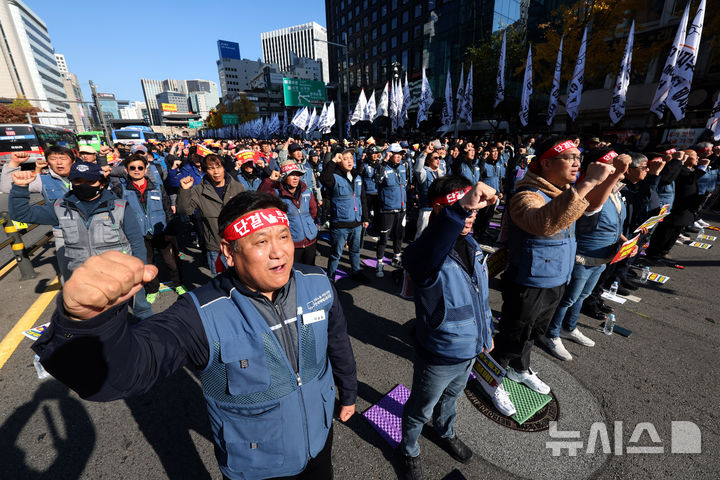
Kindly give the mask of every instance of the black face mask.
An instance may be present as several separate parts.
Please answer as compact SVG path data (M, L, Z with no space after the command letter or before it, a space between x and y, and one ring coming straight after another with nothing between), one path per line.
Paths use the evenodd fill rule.
M72 193L80 200L89 200L95 197L100 194L103 189L103 185L97 186L93 186L89 184L83 183L82 184L72 185Z

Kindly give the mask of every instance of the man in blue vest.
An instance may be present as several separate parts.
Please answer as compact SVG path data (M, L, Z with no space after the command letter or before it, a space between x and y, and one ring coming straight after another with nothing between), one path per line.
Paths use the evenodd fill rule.
M485 256L476 241L470 235L476 211L497 200L495 190L480 182L473 186L462 176L446 176L434 181L428 191L433 217L420 237L408 246L403 256L403 266L412 278L415 289L416 324L414 373L411 394L403 410L402 439L400 447L402 480L419 480L423 479L418 439L425 423L432 417L435 430L440 437L442 446L457 460L465 464L473 453L455 434L456 403L466 384L475 358L479 353L493 350L493 331L492 314L488 301L489 288Z
M332 161L328 162L321 173L320 180L329 194L330 202L330 234L331 250L328 261L327 272L329 279L334 282L335 275L344 246L348 244L351 269L350 277L363 283L365 279L360 266L360 246L362 238L362 229L368 226L367 206L364 186L360 174L354 167L354 149L346 149L341 153L336 153Z
M376 172L380 165L381 149L375 145L371 145L364 151L361 163L361 170L362 180L365 187L368 209L368 218L371 225L371 229L375 232L379 231L378 225L380 208L378 198L378 191L376 183Z
M75 159L71 150L60 146L52 146L44 153L49 169L47 174L39 172L28 186L28 193L42 193L46 204L50 205L57 199L62 197L69 192L71 184L68 176ZM15 152L8 163L3 166L0 181L0 191L8 193L12 190L12 174L21 170L21 165L28 161L30 157L30 152ZM64 242L61 229L56 224L53 228L53 234L58 265L62 280L69 278L71 272L68 267L64 251Z
M398 143L394 143L389 147L385 163L378 167L376 173L376 182L378 190L380 209L380 235L376 248L377 268L376 277L384 277L383 260L388 238L392 233L394 257L392 261L394 266L400 267L401 263L402 242L404 235L405 217L407 205L407 191L410 172L408 164L402 160L406 152Z
M507 371L508 378L542 394L550 393L550 388L530 368L530 355L534 340L544 334L570 280L575 259L576 245L573 223L589 208L591 212L602 206L594 191L614 170L612 165L595 162L588 166L583 179L571 185L577 178L581 156L576 144L570 138L553 136L541 143L537 150L540 154L530 165L526 175L517 185L517 190L508 204L509 241L508 246L508 266L503 275L503 303L498 334L495 339L494 359ZM508 416L515 413L515 409L501 384L496 390L492 400L498 410Z
M121 183L122 187L118 196L125 199L131 207L136 216L142 232L147 253L147 264L155 264L154 250L158 249L166 265L175 291L179 296L188 292L181 279L181 274L177 261L177 252L174 248L167 228L172 215L170 208L170 201L161 183L156 183L148 171L149 166L146 156L136 154L124 160L123 164L127 177L122 179ZM160 282L157 277L145 286L146 298L150 305L154 303L159 293Z
M89 258L66 285L49 329L33 346L48 372L89 401L108 401L140 394L185 365L198 367L210 421L218 464L225 479L250 480L281 477L302 480L329 480L333 477L331 457L333 412L337 392L340 404L339 419L345 423L354 413L357 390L356 368L342 309L334 288L320 268L293 264L293 244L283 201L271 194L244 192L233 198L223 209L218 220L222 235L222 252L230 268L205 285L179 298L170 308L137 325L127 325L125 301L157 274L157 268L115 251Z

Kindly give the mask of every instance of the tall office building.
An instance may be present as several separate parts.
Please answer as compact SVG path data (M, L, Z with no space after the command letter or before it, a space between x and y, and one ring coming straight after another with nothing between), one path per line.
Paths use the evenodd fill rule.
M73 122L78 133L85 131L90 127L90 121L89 112L84 103L81 89L77 76L69 71L67 65L64 55L55 53L55 57L58 69L62 76L63 87L69 102L69 107Z
M62 54L55 53L55 58L58 69L61 75L65 75L69 72L67 66L66 60L64 55Z
M223 99L237 94L247 89L250 81L260 72L261 62L247 59L242 59L240 56L239 44L235 42L231 42L223 40L217 40L219 58L217 64L221 93Z
M61 75L56 62L54 49L45 23L20 0L0 0L0 31L2 38L0 45L3 60L0 64L0 96L10 98L25 97L35 106L48 112L65 115L67 119L65 125L70 126L72 118Z
M187 93L187 86L184 80L166 79L162 81L163 91L168 92Z
M141 79L141 84L146 104L150 118L151 125L162 125L161 113L158 108L157 95L162 93L164 91L162 82L158 80L145 79Z
M281 71L289 71L293 61L293 54L298 57L311 58L322 63L322 81L329 82L328 45L324 42L328 40L327 29L314 22L304 24L261 33L261 38L263 55L265 63L274 63L278 65ZM327 0L326 5L333 3Z

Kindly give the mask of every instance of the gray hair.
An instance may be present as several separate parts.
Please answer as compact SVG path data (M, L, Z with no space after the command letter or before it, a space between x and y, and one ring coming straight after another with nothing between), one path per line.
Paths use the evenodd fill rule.
M648 161L648 159L644 154L636 152L628 152L628 154L631 158L631 167L637 167L641 166L641 164L645 163L645 165Z

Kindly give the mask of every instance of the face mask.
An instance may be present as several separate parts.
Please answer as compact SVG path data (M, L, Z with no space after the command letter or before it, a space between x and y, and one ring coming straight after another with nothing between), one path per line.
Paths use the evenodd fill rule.
M89 200L99 195L103 188L103 185L98 186L93 186L89 184L83 183L84 184L73 185L72 192L78 199L83 200Z

